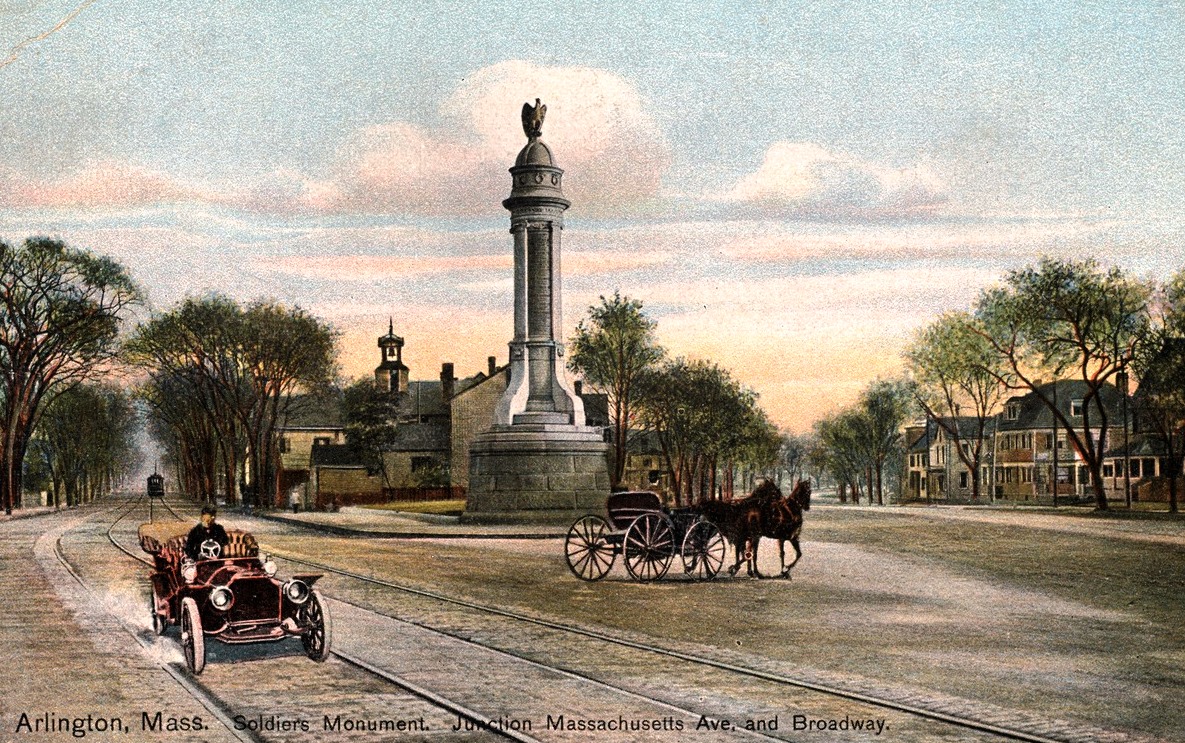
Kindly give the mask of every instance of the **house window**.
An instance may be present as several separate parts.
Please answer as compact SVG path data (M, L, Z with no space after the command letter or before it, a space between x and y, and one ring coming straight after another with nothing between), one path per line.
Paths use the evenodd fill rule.
M1070 410L1070 415L1073 417L1082 417L1084 409L1084 401L1081 399L1076 399L1071 401Z
M969 477L967 472L961 472L959 478L960 484L960 488L966 489L968 487L968 483Z
M1131 475L1133 478L1137 478L1141 477L1141 460L1137 459L1134 459L1130 461L1131 467Z
M1006 406L1005 415L1006 419L1011 421L1018 420L1020 407L1016 404L1010 404Z
M1113 464L1103 464L1103 476L1109 478L1114 476L1114 472L1115 468Z
M290 445L289 438L285 436L280 436L278 444L278 448L280 453L288 453L290 449Z
M331 444L331 437L316 437L313 442L313 446L327 446Z
M648 474L648 481L649 485L654 486L659 484L660 480L660 474L661 474L659 470L650 470Z

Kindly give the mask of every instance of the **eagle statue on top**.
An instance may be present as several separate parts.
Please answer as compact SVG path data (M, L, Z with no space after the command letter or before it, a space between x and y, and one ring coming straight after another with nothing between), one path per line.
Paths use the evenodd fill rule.
M543 123L547 109L546 105L540 103L540 99L536 97L534 107L528 103L524 103L522 110L522 120L524 131L528 139L536 139L540 137Z

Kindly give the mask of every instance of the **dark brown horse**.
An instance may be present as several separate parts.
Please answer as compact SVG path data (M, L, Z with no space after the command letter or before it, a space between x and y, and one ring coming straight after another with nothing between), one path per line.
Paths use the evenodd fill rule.
M699 505L700 513L719 528L722 534L734 547L736 558L729 574L736 575L743 560L747 562L747 572L750 577L762 578L757 566L758 546L762 537L778 539L782 578L788 578L790 570L802 556L799 539L803 522L803 511L809 510L811 491L809 481L803 480L798 482L788 498L772 481L764 480L752 494L738 501L705 501ZM787 540L795 548L796 557L789 566L785 562L785 544Z
M781 577L789 578L790 570L802 556L799 540L804 520L803 512L810 509L811 490L809 480L800 480L787 498L775 497L766 497L761 506L758 534L751 537L754 555L753 562L756 563L757 546L761 537L777 539L779 543L779 554L781 566ZM785 562L785 544L788 540L795 550L795 560L788 566Z
M700 503L696 508L703 518L716 526L727 541L733 545L736 557L734 565L729 569L730 576L736 574L743 560L748 560L748 576L753 577L760 577L757 572L755 554L751 544L752 536L760 531L759 513L747 503L747 498L740 501L707 500Z

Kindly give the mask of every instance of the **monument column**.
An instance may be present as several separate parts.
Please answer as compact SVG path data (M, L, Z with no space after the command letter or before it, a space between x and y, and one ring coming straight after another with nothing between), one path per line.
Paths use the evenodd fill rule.
M514 336L510 344L510 377L507 389L496 407L494 428L478 436L471 447L470 486L464 520L491 522L565 522L590 511L600 512L609 489L606 445L598 429L586 427L583 404L566 379L562 332L560 236L563 230L563 212L571 205L562 192L563 170L556 166L551 150L540 138L545 108L536 98L536 106L523 105L523 127L528 140L511 170L512 191L502 205L510 211L514 256Z

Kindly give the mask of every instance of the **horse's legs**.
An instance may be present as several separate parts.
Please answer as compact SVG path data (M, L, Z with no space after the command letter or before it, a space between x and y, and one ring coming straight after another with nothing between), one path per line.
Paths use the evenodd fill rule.
M789 569L785 563L785 540L779 539L779 555L781 567L781 577L785 578L789 578Z
M799 536L795 535L789 540L795 551L795 557L793 561L789 566L785 566L783 572L783 576L789 578L790 569L798 562L802 555L799 543Z
M734 565L729 568L729 572L730 576L735 576L739 569L743 559L742 545L744 544L744 540L738 539L734 545L735 557L736 557Z
M760 573L757 566L758 547L761 537L759 533L751 538L751 555L749 561L749 576L759 578L763 577Z

